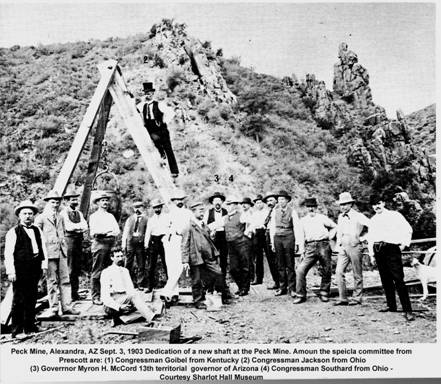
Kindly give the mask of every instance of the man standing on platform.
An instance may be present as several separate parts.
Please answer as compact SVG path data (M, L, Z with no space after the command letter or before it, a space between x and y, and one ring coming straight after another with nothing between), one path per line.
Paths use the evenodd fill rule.
M65 231L64 224L59 212L60 205L62 198L56 191L52 189L44 199L47 203L43 213L36 218L35 223L41 230L44 236L47 253L48 262L47 279L47 285L49 300L49 306L53 317L59 316L59 304L58 291L60 296L61 306L61 310L63 314L80 314L71 308L72 300L67 253L67 245L65 239Z
M47 261L44 237L40 229L33 224L35 215L39 210L31 201L27 200L20 203L15 209L15 214L19 219L19 223L7 232L5 240L5 267L7 276L12 285L13 295L11 313L11 317L12 337L15 338L23 332L29 334L40 331L35 324L35 307L37 299L38 289L38 284L42 271L46 272L47 268Z
M401 251L406 247L410 245L412 234L412 228L406 220L399 212L386 209L384 200L376 194L370 197L370 202L376 214L371 218L368 237L369 241L369 252L372 264L376 261L382 284L386 296L387 306L379 310L381 312L396 312L397 310L395 291L397 291L406 321L413 321L414 318L407 288L404 282L404 276Z
M328 302L329 298L331 282L331 256L332 252L330 247L329 240L335 237L336 231L336 224L326 216L317 212L317 201L315 197L305 199L305 205L308 210L308 214L300 219L301 229L303 232L305 253L302 261L300 265L297 269L297 275L296 290L297 298L294 299L294 304L299 304L306 301L306 276L308 272L318 260L322 268L322 276L319 297L321 301Z
M144 212L144 202L138 201L133 203L134 214L127 219L124 228L122 238L122 248L126 255L125 266L129 271L130 275L135 286L140 289L147 288L146 267L146 258L144 246L144 241L147 224L147 217Z
M83 254L82 249L83 235L88 229L88 225L84 218L82 213L78 210L80 194L75 192L74 189L65 193L63 197L67 204L66 208L62 210L60 215L64 225L65 235L65 240L67 248L67 259L69 270L69 274L71 286L71 293L72 301L76 301L80 299L78 292L79 286L79 277L81 273L81 267Z
M295 291L296 287L295 262L295 254L303 254L303 238L297 212L288 204L291 200L291 196L286 191L281 190L278 195L278 204L275 208L271 218L270 226L271 242L276 254L279 271L280 287L275 293L276 296L285 295L289 292L292 298L296 297Z
M92 300L94 305L102 305L100 290L100 277L103 270L112 263L110 256L111 250L120 231L118 224L114 216L108 212L109 204L109 195L102 191L98 191L92 202L98 206L98 210L90 216L89 221L90 235L92 239L91 251L93 258L91 280Z
M165 273L167 280L167 267L165 259L165 254L163 242L163 239L170 226L170 219L169 215L163 212L164 203L159 199L154 199L151 204L154 211L154 215L148 219L146 233L145 231L144 245L147 252L148 266L148 287L146 292L151 292L155 287L155 273L158 256L160 257Z
M362 271L362 249L360 237L366 227L367 229L370 223L369 219L361 213L354 210L353 207L354 201L349 192L342 192L339 196L340 213L337 224L337 238L336 245L338 254L336 270L336 277L339 293L339 299L334 305L342 306L353 305L361 305L362 301L363 280ZM354 289L351 302L349 302L347 296L345 273L347 267L351 262L354 278Z
M277 203L277 194L273 192L268 192L263 199L263 201L266 205L268 209L268 213L266 217L264 222L265 234L265 255L266 255L270 271L274 284L268 287L269 290L279 290L279 274L277 262L276 255L272 248L270 232L269 228L269 224L271 220L272 214Z

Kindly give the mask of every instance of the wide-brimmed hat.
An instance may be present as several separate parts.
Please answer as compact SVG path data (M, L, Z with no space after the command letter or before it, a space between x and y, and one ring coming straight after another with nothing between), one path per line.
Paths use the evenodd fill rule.
M226 199L226 198L223 194L219 192L216 192L208 198L209 203L211 204L215 197L216 198L220 198L224 203Z
M92 199L92 202L95 204L100 200L105 198L110 199L110 195L108 194L104 191L97 191L96 190L95 195Z
M315 197L309 197L311 198L306 198L304 202L304 205L307 207L317 207L318 205L317 201Z
M185 192L181 189L177 189L171 196L171 200L182 200L186 198L187 196Z
M284 197L289 201L291 201L292 198L291 197L287 192L288 191L282 190L281 189L277 195L277 197Z
M248 197L244 197L241 202L241 204L249 204L250 206L254 206L254 204L252 200L250 200L252 199Z
M164 203L161 199L157 198L156 198L152 200L151 203L152 208L154 208L159 206L163 206L164 204Z
M74 197L79 197L80 195L80 193L73 188L68 188L62 197L65 199L68 199Z
M376 205L381 202L383 201L384 203L384 198L380 195L378 193L376 194L372 194L369 199L370 205Z
M61 200L62 198L58 192L59 191L53 190L50 190L46 196L43 200L47 201L52 200Z
M277 195L278 197L277 193L273 192L275 191L269 191L271 192L267 192L264 197L263 200L265 203L267 199L271 197L273 197L277 199Z
M136 201L133 203L133 207L136 208L140 207L144 207L144 203L141 201Z
M143 91L146 92L154 92L155 90L154 86L153 88L153 83L151 82L143 82Z
M356 200L353 200L351 194L348 192L344 192L339 195L339 200L336 202L340 205L354 202Z
M260 194L258 194L253 200L254 204L255 203L259 200L264 201L264 199L262 195Z
M18 216L19 213L22 209L27 208L32 209L35 215L36 214L38 213L38 207L31 202L33 201L27 200L24 201L22 201L14 210L16 216Z
M204 205L202 201L195 201L191 203L189 207L191 208L189 209L193 209L199 206L203 206Z
M236 196L230 196L226 199L226 203L227 205L232 204L239 204L241 203L241 199Z

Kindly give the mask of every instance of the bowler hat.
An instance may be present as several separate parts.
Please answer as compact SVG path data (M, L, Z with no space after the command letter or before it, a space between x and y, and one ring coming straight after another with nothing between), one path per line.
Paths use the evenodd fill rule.
M250 206L254 206L254 204L251 199L252 198L246 197L244 197L241 202L241 204L249 204Z
M92 201L95 205L99 200L106 198L108 199L111 197L104 191L97 191L96 190L95 195L92 200Z
M339 195L339 199L337 203L340 205L346 204L349 203L353 203L354 201L352 198L350 193L348 192L344 192Z
M32 201L28 200L24 200L26 201L22 201L14 210L16 216L18 216L20 211L25 208L28 208L33 210L34 214L38 213L38 209L37 206L32 203Z
M306 198L304 204L307 207L316 207L318 206L316 198L312 197L313 198Z
M143 91L146 92L153 92L156 90L153 87L153 83L151 82L143 82Z
M75 188L71 187L73 188L68 188L66 192L64 193L63 197L64 199L68 199L74 197L78 197L81 195L75 189Z
M267 192L264 198L263 199L263 200L266 204L266 200L271 197L273 197L277 199L277 195L278 197L277 193L276 193L273 191L269 192Z
M289 201L291 201L291 196L287 193L288 192L284 190L280 190L277 196L278 197L284 197Z
M215 197L216 198L220 198L224 203L226 198L223 194L219 192L215 192L213 195L208 198L209 203L211 204Z
M182 200L186 198L187 196L185 192L181 189L177 189L173 194L172 193L171 200Z
M263 196L260 194L259 193L256 197L256 198L253 199L254 204L255 203L259 200L264 201Z
M165 203L158 198L151 200L151 204L152 208L159 207L159 206L163 206L164 204Z
M62 198L58 192L59 191L54 190L50 190L47 195L43 200L47 201L52 200L61 200Z
M136 208L140 207L144 207L144 203L141 201L137 201L133 203L133 207Z
M384 201L384 200L381 195L377 194L372 194L370 197L370 205L377 205L379 202Z

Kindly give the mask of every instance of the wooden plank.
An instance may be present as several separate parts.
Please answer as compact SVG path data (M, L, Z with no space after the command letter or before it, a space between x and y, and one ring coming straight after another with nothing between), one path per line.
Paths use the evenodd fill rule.
M117 67L117 60L110 60L101 64L100 68L101 78L89 105L66 158L57 178L53 189L54 189L61 195L63 194L71 176L75 168L88 136L94 122L102 101L112 80L114 74Z
M93 187L93 183L98 169L102 151L102 144L104 139L112 101L112 97L107 90L104 98L101 103L99 118L96 126L96 130L94 136L93 144L89 159L87 174L81 199L80 209L87 221L89 211L91 192Z
M8 289L4 298L0 305L0 309L1 325L6 326L7 326L11 318L11 310L12 306L13 294L12 283L8 288Z
M180 324L177 326L160 326L156 328L152 327L142 327L137 329L138 333L138 338L139 342L151 342L157 344L161 344L165 343L176 344L180 342L181 330L181 326Z
M170 197L176 188L173 182L170 174L168 168L161 167L161 161L160 156L150 137L144 125L141 115L137 109L134 98L129 96L129 92L119 71L115 72L113 83L110 85L109 89L116 106L124 121L144 161L146 166L150 173L165 203L168 205L170 204Z
M430 242L436 242L437 239L435 238L427 238L423 239L419 239L413 240L412 239L411 244L416 244Z

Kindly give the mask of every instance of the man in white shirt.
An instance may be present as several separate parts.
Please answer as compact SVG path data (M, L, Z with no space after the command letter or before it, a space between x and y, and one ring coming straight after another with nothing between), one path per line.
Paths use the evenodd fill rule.
M146 267L145 268L146 258L144 245L145 235L147 224L147 217L144 212L144 203L141 201L135 201L133 205L134 214L128 217L125 224L122 237L122 248L126 255L125 266L129 271L135 286L140 289L147 288Z
M34 217L39 210L31 201L27 200L20 203L15 209L15 213L19 220L18 224L7 232L5 240L5 265L6 273L10 282L12 283L13 295L11 314L12 337L14 338L23 332L29 334L39 331L35 324L35 308L38 291L38 284L42 271L46 273L47 267L47 260L44 236L39 228L33 225Z
M168 231L170 226L170 216L163 211L164 203L159 199L153 199L151 203L154 212L153 216L148 219L146 232L145 233L144 245L147 251L148 269L147 281L148 287L146 292L151 292L155 287L155 274L158 256L159 255L167 279L167 266L165 260L165 254L163 242L163 238Z
M114 216L107 211L109 207L109 197L105 192L101 191L96 194L93 200L94 204L98 205L98 210L91 215L90 216L89 221L90 235L92 239L91 252L92 252L93 260L91 278L91 287L93 304L98 305L102 305L102 302L100 298L100 277L102 270L111 264L110 253L111 249L115 243L116 237L119 235L120 231L118 224Z
M83 255L82 249L83 235L88 229L87 223L81 211L78 210L80 194L75 192L74 190L68 190L63 196L63 198L68 205L61 211L60 216L64 224L65 238L67 249L67 259L69 270L69 275L71 286L71 291L72 301L76 301L80 299L78 294L79 284L79 277L81 273L81 266Z
M133 312L134 306L149 323L153 319L154 313L142 299L134 287L128 269L124 268L124 257L123 252L119 249L113 249L111 253L111 258L112 264L103 270L100 277L101 289L101 296L104 306L104 311L112 317L114 326L122 323L119 317L123 314Z
M296 286L295 263L295 254L299 255L303 253L303 234L300 228L300 223L297 213L289 203L292 197L285 191L283 190L278 193L278 204L273 211L269 225L272 248L275 250L279 272L280 287L275 293L276 296L284 295L288 293L294 298L296 296L295 292Z
M395 293L397 291L406 320L410 321L414 320L411 305L407 288L404 282L404 276L401 251L406 247L410 245L412 234L412 228L406 220L399 212L386 209L383 199L377 195L373 195L370 199L370 203L376 214L371 218L368 237L369 245L369 252L372 264L376 261L387 303L387 307L380 309L380 312L397 312L397 307Z
M336 277L339 293L339 300L333 305L360 305L362 302L363 278L362 273L362 249L360 239L361 234L363 233L364 229L369 227L369 219L361 213L354 210L353 207L354 201L348 191L340 194L338 203L340 207L341 212L338 218L337 227L337 238L336 243L338 254L336 270ZM347 296L345 273L347 267L351 262L352 266L354 279L354 289L351 302L349 302Z
M177 177L179 173L178 167L171 143L170 136L167 126L167 114L165 114L166 107L154 99L154 92L153 83L149 82L144 82L143 85L144 97L142 101L138 106L138 109L141 113L143 118L144 124L160 154L162 159L168 158L169 167L172 177Z
M319 298L324 302L328 303L331 283L331 256L332 252L329 244L329 240L336 236L336 224L326 216L317 212L318 203L315 197L305 199L305 205L308 210L308 214L304 217L300 219L301 228L304 236L305 250L303 259L297 270L296 293L298 297L294 300L294 304L299 304L306 301L306 274L318 260L322 268L322 277Z

